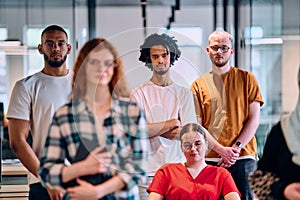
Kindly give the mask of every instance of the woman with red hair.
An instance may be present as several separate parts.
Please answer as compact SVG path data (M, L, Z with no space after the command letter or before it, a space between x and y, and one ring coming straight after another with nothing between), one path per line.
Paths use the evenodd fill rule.
M51 125L42 158L39 172L44 185L48 188L67 188L65 198L78 199L139 199L137 184L144 175L144 171L139 167L147 154L147 142L148 134L144 114L137 104L127 99L129 95L124 78L123 65L115 47L108 40L97 38L87 42L80 51L74 66L73 91L73 101L59 109L55 114ZM64 162L66 158L72 165L67 166Z

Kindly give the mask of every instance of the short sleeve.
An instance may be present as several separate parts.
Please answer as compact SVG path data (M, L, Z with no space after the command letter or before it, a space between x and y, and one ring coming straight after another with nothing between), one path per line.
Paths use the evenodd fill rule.
M151 183L147 189L147 191L148 193L153 192L155 192L163 196L165 196L166 190L167 178L165 174L163 169L159 169L155 174L153 179Z
M233 179L231 175L228 171L224 169L223 172L224 179L223 196L224 196L229 193L232 192L237 192L241 198L241 194L237 188Z
M199 117L203 118L203 113L201 107L201 101L202 103L201 96L202 96L200 90L200 79L197 79L197 80L193 82L190 88L191 91L193 96L194 104L195 108L196 116Z
M30 120L31 110L31 98L28 92L25 87L22 83L22 81L17 81L14 87L11 95L7 113L7 118L13 118L26 120Z
M254 75L252 74L254 73L249 73L249 103L253 103L252 102L256 101L260 103L260 105L261 107L264 103L261 92L260 91L259 85Z

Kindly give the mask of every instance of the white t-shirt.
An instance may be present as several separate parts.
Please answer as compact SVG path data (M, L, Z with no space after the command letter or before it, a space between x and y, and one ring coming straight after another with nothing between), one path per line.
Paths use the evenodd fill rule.
M145 111L147 123L155 123L164 121L172 119L179 119L182 125L189 123L197 123L192 93L191 93L189 89L179 86L174 83L170 85L165 87L159 86L150 81L147 81L132 91L132 96L139 104ZM148 168L149 172L148 175L150 176L154 175L155 171L164 164L169 162L173 163L180 162L184 162L185 158L180 147L180 141L170 140L160 136L156 137L150 138L150 154L148 158Z
M50 76L40 72L34 74L16 82L11 95L7 113L7 118L13 118L31 121L32 149L39 158L41 155L48 132L48 129L55 111L66 103L70 101L72 85L72 78L73 74L70 69L69 72L66 76ZM29 184L31 184L39 181L35 176L30 173L28 178Z

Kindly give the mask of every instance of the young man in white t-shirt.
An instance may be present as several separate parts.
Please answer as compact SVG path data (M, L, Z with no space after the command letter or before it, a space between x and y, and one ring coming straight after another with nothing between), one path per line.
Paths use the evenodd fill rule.
M146 38L144 43L140 48L140 61L144 62L147 67L152 70L153 74L149 81L147 81L132 91L132 99L136 101L144 108L148 125L150 141L150 154L148 158L148 177L147 184L143 185L140 185L140 195L141 199L147 199L147 194L146 190L152 179L157 169L166 163L173 162L182 162L185 160L180 148L179 135L180 128L187 123L197 123L192 94L189 89L175 84L171 79L170 72L170 68L179 57L181 54L175 39L165 34L153 34Z
M28 180L30 188L29 195L29 200L52 199L61 199L62 195L62 191L52 190L47 190L42 186L38 177L38 170L40 163L39 158L41 154L52 118L55 111L70 100L71 90L72 72L67 68L66 63L67 56L71 51L71 46L68 42L68 36L64 29L56 25L51 25L43 30L41 37L41 42L38 46L39 53L43 55L44 59L44 67L41 71L16 82L11 95L7 115L9 122L8 126L9 130L10 144L16 155L29 172ZM31 146L25 141L31 132L32 138L32 144Z

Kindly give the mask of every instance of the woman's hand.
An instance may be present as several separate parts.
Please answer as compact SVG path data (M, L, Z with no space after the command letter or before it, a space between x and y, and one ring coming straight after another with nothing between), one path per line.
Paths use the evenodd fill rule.
M69 166L64 166L62 170L62 181L65 183L79 177L89 175L93 175L97 174L104 173L107 171L108 167L111 163L112 154L109 152L103 152L104 148L105 147L97 147L92 151L91 151L89 155L84 160L77 162L76 162Z
M56 189L47 189L49 195L51 200L61 200L63 196L65 191Z
M90 175L102 173L106 172L108 167L111 163L112 154L111 153L107 151L103 151L105 148L101 146L96 148L87 156L87 157L83 162L83 167L86 167L90 173L88 174Z
M284 197L289 200L299 200L300 198L300 182L294 182L296 183L292 183L287 186L284 190Z
M71 200L96 200L100 198L101 198L97 191L96 187L89 183L80 179L77 179L77 184L78 182L79 186L72 187L67 189L71 198Z

